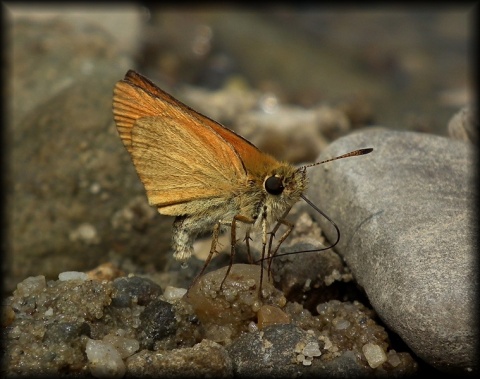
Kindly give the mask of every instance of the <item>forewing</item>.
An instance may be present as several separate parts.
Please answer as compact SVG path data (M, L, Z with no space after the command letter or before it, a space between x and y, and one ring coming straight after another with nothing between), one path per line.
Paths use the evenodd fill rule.
M129 129L138 115L167 115L173 112L180 119L195 119L200 123L211 128L217 133L234 148L243 164L245 170L255 176L258 172L263 172L266 167L273 167L279 164L277 160L268 154L261 152L258 148L248 141L231 130L211 119L197 112L157 87L156 85L146 78L132 70L127 72L124 80L118 83L115 92L118 96L114 101L114 109L115 119L120 134L128 150L130 148ZM132 93L131 88L133 86L140 88L150 95L146 105L143 99L143 92ZM138 106L132 106L132 102L138 104ZM129 109L125 112L125 107Z
M246 173L240 157L229 141L226 140L210 126L210 122L204 123L204 117L179 102L146 79L130 70L124 80L117 83L114 91L113 112L118 131L125 146L130 153L139 176L145 186L150 204L158 206L161 213L163 207L168 207L167 214L175 214L175 204L183 204L191 200L206 199L214 197L227 197L245 179Z
M198 199L205 199L215 197L227 197L233 192L245 175L232 169L232 148L212 131L199 124L191 125L187 128L177 120L163 117L148 117L137 120L132 132L132 158L141 180L145 186L150 204L160 207L182 203Z

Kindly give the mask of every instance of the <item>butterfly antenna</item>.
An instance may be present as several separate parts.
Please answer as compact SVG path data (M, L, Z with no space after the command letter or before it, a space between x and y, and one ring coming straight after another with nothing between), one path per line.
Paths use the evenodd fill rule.
M303 169L319 165L325 163L344 158L363 155L367 154L373 151L373 148L366 148L362 149L359 149L339 156L322 161L306 165L302 167Z
M281 257L284 256L303 253L317 252L324 251L330 249L334 247L338 244L341 235L340 230L336 223L321 210L318 207L302 194L301 198L316 211L319 213L332 224L336 231L337 237L334 243L327 247L317 249L297 251L280 254L277 254L273 256L268 258L268 259Z

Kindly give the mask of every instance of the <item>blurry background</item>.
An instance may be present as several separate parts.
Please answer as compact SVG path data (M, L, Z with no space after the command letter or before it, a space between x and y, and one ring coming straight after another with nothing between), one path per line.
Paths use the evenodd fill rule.
M219 88L236 75L251 86L274 94L280 101L309 107L322 102L351 104L369 108L371 122L391 128L420 130L444 134L446 122L456 110L467 102L471 93L471 76L469 64L471 21L470 6L461 7L429 7L327 8L308 6L275 8L254 12L246 10L231 11L214 9L185 13L173 10L153 10L139 52L139 64L143 71L152 75L159 71L169 80L175 82L182 81L209 88Z
M274 94L280 101L307 107L323 102L351 102L353 97L371 108L372 122L391 128L422 130L443 134L445 124L453 113L472 97L472 68L469 64L473 48L472 31L473 5L463 2L459 5L359 7L325 7L313 5L286 6L259 8L232 8L227 6L150 8L126 5L103 8L98 6L80 7L58 5L52 8L32 5L7 6L15 14L27 14L31 17L48 18L58 14L67 22L91 21L110 31L122 48L131 52L138 71L171 85L190 84L211 89L222 88L230 79L239 79L254 88Z
M266 151L295 163L314 160L324 145L356 128L376 126L446 135L449 118L473 99L472 42L473 6L465 2L455 6L324 7L309 5L251 8L168 6L153 8L124 3L120 6L92 6L16 4L3 2L7 70L4 70L7 126L4 132L4 150L7 223L3 272L7 291L13 289L18 281L30 275L54 277L61 271L90 269L107 260L141 266L144 271L164 268L169 256L171 219L162 218L147 204L143 188L113 125L111 106L113 85L132 67L194 108L238 131Z

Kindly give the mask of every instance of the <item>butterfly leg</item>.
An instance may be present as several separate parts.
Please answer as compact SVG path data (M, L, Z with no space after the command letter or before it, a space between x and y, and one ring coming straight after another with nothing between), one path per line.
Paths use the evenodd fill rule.
M253 219L245 216L239 215L235 215L237 216L234 216L230 224L231 228L231 250L229 266L228 267L224 278L221 283L220 288L221 290L227 277L230 272L232 266L235 253L236 241L237 243L236 234L236 226L237 222L242 222L248 224L252 224L256 221Z
M263 207L262 218L262 250L262 254L260 262L261 262L260 276L259 287L259 291L261 297L261 291L263 283L263 267L264 267L263 263L265 259L266 248L267 244L267 208L266 206Z
M244 241L245 241L246 246L247 250L247 254L248 262L249 264L253 264L254 262L253 258L251 254L250 245L250 240L252 240L250 236L250 232L248 231L247 230L245 237Z
M216 253L216 249L220 232L220 229L221 223L219 222L214 225L213 229L212 238L212 242L209 254L201 270L195 277L189 287L190 289L204 273L212 258L214 253Z
M292 231L295 225L284 219L280 219L277 223L274 228L271 232L269 242L267 260L268 258L268 271L269 277L271 274L271 265L272 261L279 249L281 245L286 239ZM287 229L282 235L279 239L278 243L276 247L272 253L272 248L273 238L275 237L275 233L277 232L281 225L287 226Z

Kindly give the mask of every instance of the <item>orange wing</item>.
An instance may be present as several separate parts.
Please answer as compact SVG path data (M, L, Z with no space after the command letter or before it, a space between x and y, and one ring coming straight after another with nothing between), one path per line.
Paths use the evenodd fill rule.
M123 80L117 83L114 90L113 108L114 118L121 138L131 156L140 178L145 186L150 204L158 206L161 213L173 215L184 213L185 206L176 206L190 201L215 197L225 197L231 194L238 185L245 182L246 171L241 158L228 139L217 131L222 126L192 110L161 90L148 80L133 71L129 71Z
M145 110L143 112L153 112L149 115L161 115L171 106L181 114L188 118L194 118L204 125L207 125L220 135L224 140L231 144L240 157L247 172L253 173L265 167L270 167L280 164L275 158L261 151L250 142L217 122L197 112L162 90L149 80L133 70L129 70L126 75L124 81L142 88L156 98L155 108L149 111ZM125 120L115 118L120 133L122 133L122 124L118 124Z

